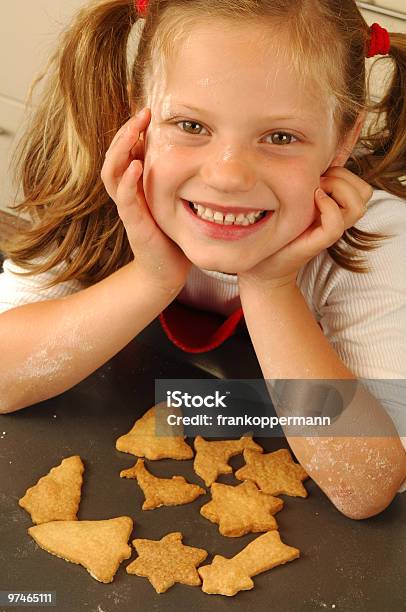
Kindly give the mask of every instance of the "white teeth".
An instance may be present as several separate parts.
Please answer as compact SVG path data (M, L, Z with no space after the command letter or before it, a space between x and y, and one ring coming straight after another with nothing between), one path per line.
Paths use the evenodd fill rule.
M191 203L196 211L198 216L205 220L225 225L232 225L232 224L245 226L253 224L261 216L264 211L259 210L250 212L246 215L242 214L235 215L231 213L224 214L219 212L192 202Z

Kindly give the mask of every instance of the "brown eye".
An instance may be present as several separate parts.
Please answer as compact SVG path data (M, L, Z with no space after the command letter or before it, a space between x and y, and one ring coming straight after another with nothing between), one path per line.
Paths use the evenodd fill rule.
M181 121L176 124L178 125L182 125L193 126L200 126L200 130L203 129L201 125L199 123L191 121ZM183 130L181 131L186 131L188 133L196 135L200 135L198 132L194 131L192 131L190 132L181 128Z
M290 139L295 138L295 140L297 140L292 134L281 132L277 132L279 133L274 133L270 135L270 136L272 140L272 144L280 145L287 144L291 144L292 140Z

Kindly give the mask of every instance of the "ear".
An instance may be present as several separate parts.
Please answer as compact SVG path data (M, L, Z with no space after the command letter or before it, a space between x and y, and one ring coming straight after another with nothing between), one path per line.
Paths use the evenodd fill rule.
M344 166L351 154L359 138L365 119L366 115L366 111L362 111L359 115L354 126L346 136L344 140L341 144L336 150L336 154L333 160L330 164L330 166Z

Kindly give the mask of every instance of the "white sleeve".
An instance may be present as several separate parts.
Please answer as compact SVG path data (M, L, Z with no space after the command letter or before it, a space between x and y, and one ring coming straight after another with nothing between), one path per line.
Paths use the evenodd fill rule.
M46 289L42 286L54 278L62 268L64 264L59 264L47 272L39 274L27 276L21 276L16 273L26 271L25 269L14 264L10 259L6 259L3 264L3 272L0 276L0 314L6 311L21 305L36 302L59 298L76 292L84 288L83 284L75 280L60 283L50 288Z
M331 271L328 296L320 311L323 330L329 341L347 367L358 376L374 397L379 400L390 416L406 450L406 237L406 201L399 198L387 200L383 197L375 207L375 219L380 220L371 227L356 225L362 229L396 235L380 243L379 248L364 253L371 271L366 274L353 273L338 267ZM405 480L398 492L406 491Z

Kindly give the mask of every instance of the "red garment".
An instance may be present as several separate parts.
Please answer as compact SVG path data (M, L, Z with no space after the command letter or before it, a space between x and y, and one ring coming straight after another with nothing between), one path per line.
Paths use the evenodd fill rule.
M191 307L174 300L159 316L159 320L164 331L170 341L185 352L194 353L200 353L209 351L218 347L234 334L239 326L245 326L245 320L242 307L239 308L227 318L220 314ZM323 331L322 326L318 323L319 327Z
M175 300L159 315L159 320L168 338L179 348L186 352L193 353L199 353L206 352L218 347L226 340L234 334L237 328L240 323L245 324L242 307L239 308L227 318L220 314L190 307Z

